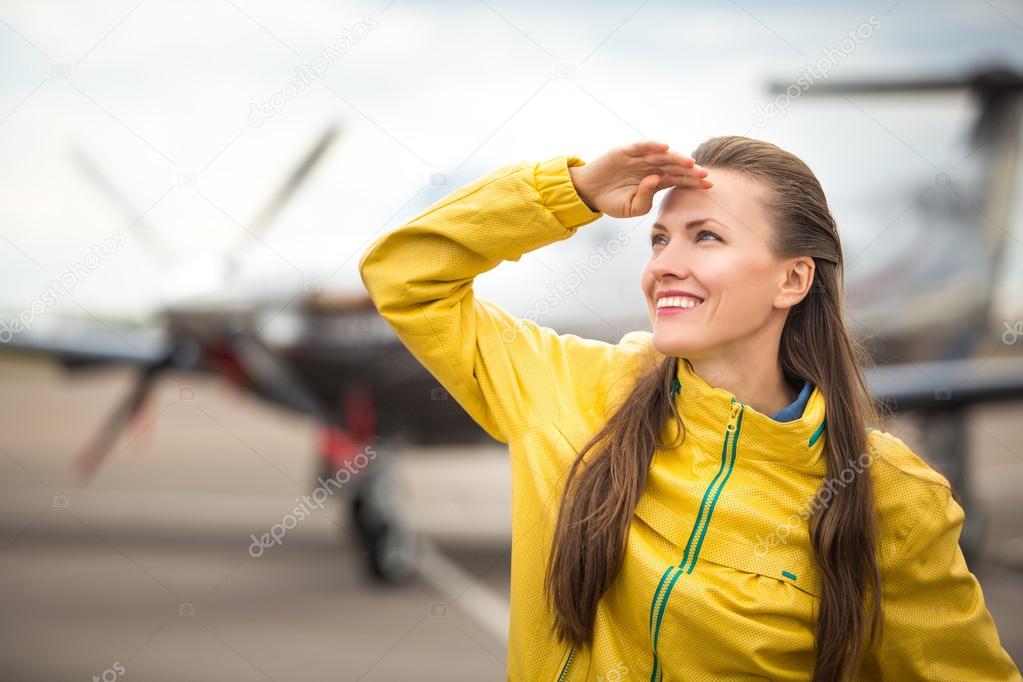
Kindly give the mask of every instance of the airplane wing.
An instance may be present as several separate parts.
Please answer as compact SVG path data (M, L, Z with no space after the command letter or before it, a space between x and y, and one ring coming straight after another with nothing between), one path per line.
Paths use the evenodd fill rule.
M64 317L58 320L48 320L46 325L35 325L31 328L15 330L6 325L0 332L0 352L21 352L27 354L46 356L68 368L114 363L146 365L161 361L169 352L169 344L164 329L92 319Z
M868 384L875 398L896 413L920 410L951 410L986 403L1023 399L1023 356L983 357L884 365L865 370Z

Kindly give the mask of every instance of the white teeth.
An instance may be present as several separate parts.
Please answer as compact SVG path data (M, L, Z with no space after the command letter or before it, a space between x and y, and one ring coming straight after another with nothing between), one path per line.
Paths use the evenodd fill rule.
M674 307L684 308L686 309L695 307L701 304L701 300L685 296L669 296L658 299L657 304L657 308Z

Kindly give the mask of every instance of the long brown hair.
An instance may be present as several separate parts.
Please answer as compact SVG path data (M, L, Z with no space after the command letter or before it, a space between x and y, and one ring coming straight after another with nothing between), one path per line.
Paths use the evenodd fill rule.
M706 140L692 154L699 166L739 171L763 186L765 204L775 228L771 248L780 259L804 255L813 257L816 271L810 292L788 312L780 340L779 359L784 375L807 379L823 392L827 412L826 477L836 477L867 452L866 427L884 419L872 399L861 369L871 360L849 330L843 315L843 257L837 228L817 178L802 160L770 143L735 135ZM669 356L636 382L627 398L583 448L567 474L544 585L554 616L553 634L579 647L591 639L598 601L611 584L623 564L628 533L655 449L678 446L658 442L667 419L674 419L684 440L684 423L669 392L680 358ZM865 650L881 635L880 573L876 558L877 530L870 475L859 475L826 505L816 505L808 525L821 582L821 594L816 619L813 682L842 681L853 675Z

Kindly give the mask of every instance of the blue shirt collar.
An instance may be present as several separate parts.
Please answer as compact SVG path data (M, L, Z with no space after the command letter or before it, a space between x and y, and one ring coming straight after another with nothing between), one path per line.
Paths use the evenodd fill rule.
M812 391L813 387L809 380L804 380L803 386L795 401L770 417L776 421L783 422L792 421L802 416L805 406Z

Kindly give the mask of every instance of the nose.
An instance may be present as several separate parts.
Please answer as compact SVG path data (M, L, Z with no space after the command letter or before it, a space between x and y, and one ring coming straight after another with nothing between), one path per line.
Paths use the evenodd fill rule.
M651 274L658 280L662 279L667 276L673 276L679 279L683 279L691 274L688 263L688 255L685 250L683 240L673 239L654 256L649 266Z

